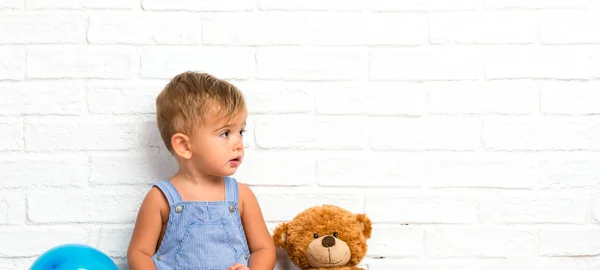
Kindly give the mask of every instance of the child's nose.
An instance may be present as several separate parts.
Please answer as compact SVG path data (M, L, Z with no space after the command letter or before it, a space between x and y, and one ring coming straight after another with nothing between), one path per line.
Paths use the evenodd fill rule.
M237 137L234 142L233 145L233 149L237 151L238 150L244 149L243 148L243 138L241 137Z

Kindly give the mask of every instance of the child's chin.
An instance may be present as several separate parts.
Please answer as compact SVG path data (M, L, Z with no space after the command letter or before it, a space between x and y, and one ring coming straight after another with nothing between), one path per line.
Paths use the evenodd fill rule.
M222 175L225 176L230 176L236 173L238 168L239 167L231 168L232 167L225 169L227 170L222 171Z

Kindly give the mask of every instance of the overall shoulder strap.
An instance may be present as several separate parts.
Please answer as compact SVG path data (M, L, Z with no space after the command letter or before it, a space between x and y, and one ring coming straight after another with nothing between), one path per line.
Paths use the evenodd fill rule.
M173 184L168 180L163 180L156 184L155 185L164 193L167 198L170 206L171 205L182 201L180 196Z
M238 187L237 182L234 178L230 177L225 177L226 201L232 201L237 202L238 200Z

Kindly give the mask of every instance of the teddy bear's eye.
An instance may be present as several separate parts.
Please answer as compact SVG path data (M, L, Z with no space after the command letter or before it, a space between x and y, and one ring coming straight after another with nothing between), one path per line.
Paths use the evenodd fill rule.
M333 236L337 238L338 237L338 233L336 231L335 233L334 231Z
M313 236L314 238L318 238L319 237L317 233L316 232Z

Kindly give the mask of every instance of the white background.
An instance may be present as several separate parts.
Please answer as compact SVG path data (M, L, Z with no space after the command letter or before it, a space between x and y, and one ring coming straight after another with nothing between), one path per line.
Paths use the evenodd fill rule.
M439 270L466 269L598 269L600 265L600 121L600 10L592 0L302 0L169 0L0 0L0 269L26 269L40 253L60 243L83 242L103 250L125 268L124 258L138 206L151 184L168 177L175 169L159 138L154 119L154 97L171 77L186 70L206 71L237 84L246 95L250 110L246 160L236 177L254 188L270 229L308 207L330 202L357 213L365 211L375 224L364 266L372 270L393 269ZM280 256L279 269L285 269L285 256Z

